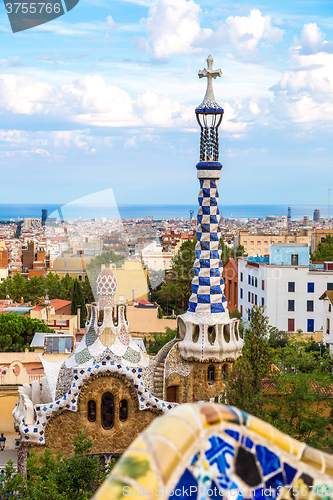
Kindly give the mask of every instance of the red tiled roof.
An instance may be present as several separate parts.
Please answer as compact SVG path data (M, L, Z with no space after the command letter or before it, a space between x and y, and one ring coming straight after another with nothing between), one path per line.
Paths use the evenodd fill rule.
M71 301L60 299L54 299L50 300L50 305L56 310L57 310L71 304Z
M144 305L153 305L153 304L149 302L144 299L139 299L134 302L137 303Z

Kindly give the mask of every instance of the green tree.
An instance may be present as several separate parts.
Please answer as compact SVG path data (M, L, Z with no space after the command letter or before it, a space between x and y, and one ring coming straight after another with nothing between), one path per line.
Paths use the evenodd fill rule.
M154 333L153 336L154 340L145 341L147 352L148 354L152 355L156 355L161 348L166 344L175 338L177 331L177 329L172 329L168 327L165 328L166 332L165 334L160 334Z
M88 276L86 274L86 278L85 281L80 282L80 284L82 288L83 293L85 302L87 304L89 304L95 301L94 295L93 294Z
M64 300L70 300L72 299L74 284L74 280L67 272L66 274L61 280L61 296L56 298L60 298Z
M48 291L49 298L52 300L53 299L57 299L62 298L62 290L61 281L59 275L55 273L50 272L49 271L45 280L45 287Z
M19 474L14 474L12 463L7 463L5 480L0 485L0 498L13 499L36 500L89 500L94 492L106 477L105 471L101 469L98 456L91 456L93 442L81 431L78 436L73 439L73 455L69 458L64 458L60 452L53 456L52 451L48 448L39 457L34 450L30 452L27 461L27 474L23 476Z
M333 261L333 236L331 235L326 235L324 242L320 242L318 245L316 250L312 258L312 260L317 261Z
M32 276L26 283L26 292L24 300L30 302L34 305L40 304L45 296L47 292L46 291L46 280L44 276Z
M274 327L269 327L269 343L270 347L274 348L274 349L286 347L288 343L288 334L284 331L280 331L278 328Z
M194 274L193 266L195 259L195 252L196 238L193 240L187 240L182 243L178 253L173 260L171 280L173 280L176 286L183 310L187 306L191 293L191 284Z
M80 324L81 328L84 327L85 323L85 303L82 288L79 281L75 278L74 282L72 299L71 306L71 314L73 315L77 314L77 308L80 307Z
M333 446L332 430L333 418L333 406L331 395L333 387L331 372L332 362L328 352L324 352L320 357L320 351L309 350L310 343L295 339L290 341L286 347L281 350L277 364L280 369L274 380L274 390L267 395L267 417L271 423L282 431L311 446L318 448Z
M21 351L29 347L33 337L36 332L46 332L53 333L54 330L48 328L46 324L37 319L31 319L30 317L20 316L13 313L6 314L0 314L0 351L11 352Z
M250 319L249 326L245 331L244 348L243 346L242 357L235 362L231 373L226 381L225 388L225 393L228 403L256 416L263 418L265 414L265 410L263 406L265 399L263 382L269 380L271 376L271 365L274 361L273 350L270 348L268 340L268 318L264 316L264 311L262 307L257 306L253 306L250 312Z
M242 245L238 245L236 251L235 250L228 247L224 242L223 238L221 236L220 240L221 250L222 250L221 255L221 259L224 265L226 263L229 258L234 258L232 259L238 260L239 257L244 256L246 255L244 247Z

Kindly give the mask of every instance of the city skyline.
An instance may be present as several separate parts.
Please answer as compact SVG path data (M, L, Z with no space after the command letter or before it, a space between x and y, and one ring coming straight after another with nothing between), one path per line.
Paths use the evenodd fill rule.
M117 204L191 204L197 197L195 166L199 159L199 131L193 110L202 100L206 87L196 74L206 66L207 56L211 53L215 59L214 67L223 69L223 77L214 82L215 98L226 109L220 132L220 158L223 165L223 181L220 187L220 205L247 204L326 205L330 180L332 148L329 135L332 127L333 85L333 25L329 2L258 3L254 4L226 2L217 8L212 1L174 0L150 0L116 1L110 5L102 0L82 1L64 17L25 32L12 34L4 6L0 15L2 46L0 61L0 112L2 116L0 135L0 155L2 166L2 203L66 203L106 188L112 188Z

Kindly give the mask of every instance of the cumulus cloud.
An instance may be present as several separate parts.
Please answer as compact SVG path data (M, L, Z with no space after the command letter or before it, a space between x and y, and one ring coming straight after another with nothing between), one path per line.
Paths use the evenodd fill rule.
M294 41L293 48L301 55L308 55L315 54L320 52L333 53L333 42L324 39L325 35L319 28L316 23L311 23L304 25L304 26L301 32L301 37L299 40L297 36L294 37Z
M113 19L111 15L108 15L106 19L107 21L107 27L112 29L117 27L118 26L116 22Z
M257 49L258 45L261 41L265 41L269 43L273 43L280 42L283 37L283 30L272 25L271 18L269 15L263 16L258 9L251 9L249 16L231 16L226 19L224 24L226 29L224 31L224 26L221 27L225 34L226 38L225 42L229 49L233 51L239 56L243 57L254 53Z
M281 41L284 31L273 25L270 16L263 16L258 9L251 9L249 16L229 16L226 20L219 23L216 30L200 28L200 19L202 12L201 7L192 0L159 0L158 4L150 8L148 18L143 21L148 38L138 38L138 47L147 52L157 59L168 59L173 55L188 54L202 51L204 47L214 45L225 51L229 50L241 58L245 58L256 53L259 43L275 43Z
M145 29L148 35L148 40L140 39L142 48L153 55L157 59L167 59L173 54L177 55L194 52L199 49L194 48L193 44L199 36L212 34L212 30L202 30L199 23L199 15L202 9L192 0L160 0L157 5L150 8L148 17L144 22Z
M172 100L166 95L159 95L153 92L147 92L139 95L134 99L126 92L115 86L109 85L99 76L85 76L70 84L64 85L58 88L35 78L20 75L0 75L0 108L17 114L49 116L53 122L55 118L89 126L116 127L130 126L165 127L194 125L193 107L182 105ZM59 144L66 145L73 143L79 147L87 147L86 143L75 143L75 139L71 132L63 131L53 134L54 141Z
M285 71L277 85L271 87L274 97L273 110L283 119L287 119L299 123L314 123L320 121L332 121L333 111L333 54L331 50L332 42L326 41L323 34L316 24L312 23L304 26L301 33L301 40L295 39L291 49L291 59L293 66Z
M150 90L132 97L126 92L113 85L109 85L99 76L85 76L71 83L59 87L53 86L38 79L21 75L0 75L0 113L4 111L11 112L15 114L42 116L53 124L55 121L71 123L92 127L150 127L177 128L183 130L197 129L193 105L184 105L171 98L167 93L159 94ZM85 134L79 134L66 129L58 132L50 132L46 140L51 140L54 147L59 148L77 147L87 151L93 147ZM226 104L226 111L223 126L229 133L239 132L245 130L245 126L241 120L241 107L236 105L232 107ZM0 135L0 140L6 140L10 135L4 135ZM108 142L112 145L112 138L105 138Z

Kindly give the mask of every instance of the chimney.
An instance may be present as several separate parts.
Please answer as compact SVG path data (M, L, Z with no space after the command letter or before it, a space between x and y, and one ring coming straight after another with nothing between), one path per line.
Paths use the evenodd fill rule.
M80 314L81 308L79 305L77 308L77 330L80 331Z

